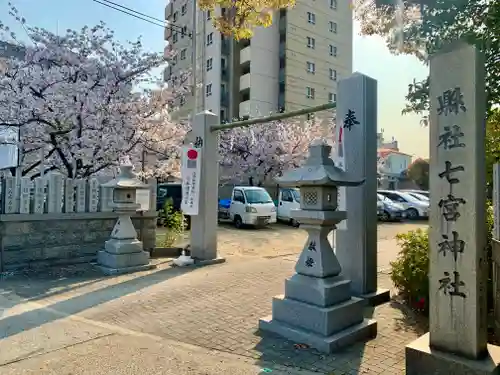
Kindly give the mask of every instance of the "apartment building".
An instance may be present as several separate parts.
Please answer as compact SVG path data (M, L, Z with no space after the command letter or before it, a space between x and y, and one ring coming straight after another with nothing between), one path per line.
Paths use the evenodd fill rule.
M197 81L199 87L197 91L197 111L207 109L220 115L221 121L228 121L234 118L247 118L283 111L290 111L322 104L336 100L338 78L350 75L352 71L352 11L348 1L328 0L297 0L296 6L292 9L276 12L272 26L256 29L253 39L238 42L223 36L212 26L210 13L197 11ZM166 19L179 27L165 29L165 36L169 49L177 50L177 58L165 72L165 80L175 79L181 71L192 67L192 42L189 36L191 21L192 2L188 0L172 0L166 7ZM192 97L181 101L176 116L185 117L193 112Z

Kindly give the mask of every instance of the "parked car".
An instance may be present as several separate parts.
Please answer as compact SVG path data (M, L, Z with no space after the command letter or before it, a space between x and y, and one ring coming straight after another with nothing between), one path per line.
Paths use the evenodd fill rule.
M299 223L294 219L293 219L291 214L292 210L299 209L300 207L300 193L299 189L289 188L283 188L279 190L279 194L277 202L277 219L288 223L293 226L298 227Z
M399 191L383 190L379 190L378 193L388 198L394 202L402 205L404 208L408 219L429 218L429 201L423 201L419 200L408 193Z
M263 187L245 186L237 186L233 188L231 199L223 199L219 200L219 204L218 219L222 221L225 220L233 222L236 228L240 228L244 225L263 226L274 223L276 223L277 218L276 207L269 193Z
M387 197L381 194L377 194L377 212L378 216L381 221L400 221L406 218L406 211L404 207L400 204L394 202Z
M423 190L405 189L401 190L399 190L399 191L407 193L413 193L417 194L422 195L428 198L430 197L429 192L430 191Z
M407 192L407 194L409 194L417 199L421 201L425 201L428 202L430 201L429 197L426 196L422 194L418 193L411 192Z

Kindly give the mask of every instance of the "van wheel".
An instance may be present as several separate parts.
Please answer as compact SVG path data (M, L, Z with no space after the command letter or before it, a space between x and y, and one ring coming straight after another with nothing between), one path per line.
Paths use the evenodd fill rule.
M235 216L234 219L233 223L234 223L235 228L240 229L242 228L243 224L242 220L240 216Z
M290 219L289 224L293 227L298 228L300 225L301 224L294 219Z

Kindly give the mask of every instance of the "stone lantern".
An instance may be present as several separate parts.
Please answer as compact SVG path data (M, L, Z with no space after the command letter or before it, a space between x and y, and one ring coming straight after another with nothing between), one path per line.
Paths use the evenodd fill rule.
M118 219L111 234L111 238L105 242L105 249L98 252L98 265L105 274L118 274L138 271L153 268L149 263L149 253L144 251L142 242L137 239L137 233L130 216L135 213L140 206L136 201L136 195L137 189L147 189L148 185L137 179L133 171L133 164L129 161L120 165L120 173L118 177L102 185L104 188L113 188L113 193L112 197L113 201L110 205L118 215Z
M302 224L300 228L308 231L308 239L295 267L296 274L285 281L285 295L274 297L272 307L272 316L261 319L259 325L261 329L271 331L295 342L305 343L322 352L330 353L356 341L376 336L377 325L375 320L364 319L365 300L351 296L351 281L341 276L341 267L328 239L328 235L340 221L347 219L347 211L337 211L338 187L360 186L364 181L349 181L346 173L336 167L330 157L331 147L322 141L316 141L309 147L309 156L304 165L300 168L286 172L278 181L281 186L300 187L301 209L292 211L292 217Z

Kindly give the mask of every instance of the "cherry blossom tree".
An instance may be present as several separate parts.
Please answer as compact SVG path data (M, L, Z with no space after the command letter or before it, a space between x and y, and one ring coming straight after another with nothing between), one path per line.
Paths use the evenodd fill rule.
M0 126L18 131L20 136L18 144L22 151L21 167L23 175L35 176L43 172L56 170L72 178L82 178L101 173L109 173L125 155L129 155L135 165L139 163L145 152L157 154L156 161L150 174L166 173L170 169L178 168L179 149L187 129L186 124L172 122L169 115L176 97L185 94L188 86L186 73L176 86L167 87L160 78L155 78L151 73L151 69L164 67L171 55L143 52L140 40L123 45L114 39L113 32L102 23L93 27L85 27L78 31L68 30L62 35L56 35L42 28L28 26L18 14L16 8L12 8L11 15L15 17L25 29L34 44L25 46L23 59L10 58L4 62L0 78ZM0 22L0 32L9 33L9 29Z
M297 120L277 121L247 128L237 128L220 133L220 180L225 181L241 181L247 178L250 185L259 185L275 177L279 176L286 170L299 167L304 161L308 155L308 148L312 141L326 135L332 139L334 119L323 121L314 120L303 122Z

